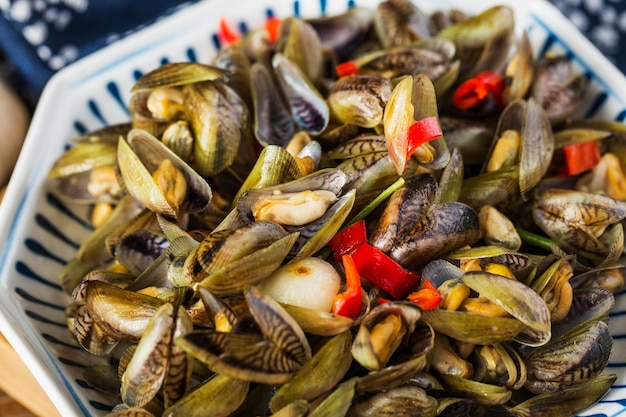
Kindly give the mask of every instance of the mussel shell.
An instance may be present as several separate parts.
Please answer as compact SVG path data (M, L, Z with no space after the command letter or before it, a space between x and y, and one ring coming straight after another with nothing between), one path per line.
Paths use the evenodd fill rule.
M118 343L116 339L109 336L108 332L102 327L94 322L93 318L86 305L71 304L68 308L66 312L68 319L68 327L71 331L79 345L88 352L94 355L103 356L110 354Z
M371 26L374 14L369 8L356 6L351 8L344 13L331 16L326 16L319 18L307 19L307 22L314 28L317 33L323 48L332 50L340 61L346 60L366 37L368 31Z
M463 182L464 166L462 155L458 148L453 148L451 155L445 167L442 171L434 202L439 203L453 201L458 201L460 195Z
M170 160L176 169L184 175L187 186L186 196L180 207L180 211L190 212L202 210L207 207L212 197L212 191L207 182L173 152L153 136L144 131L137 129L133 129L128 133L127 143L121 140L118 145L118 161L120 165L120 169L126 188L133 197L155 212L172 217L178 216L176 210L168 203L152 178L152 174L164 159Z
M277 224L268 222L253 222L233 230L213 233L206 242L198 247L197 259L207 275L198 283L217 294L239 294L247 286L260 282L278 268L288 254L298 237L298 233L288 233Z
M500 306L513 316L531 328L541 332L548 332L547 342L551 325L550 312L546 303L540 296L540 295L531 288L522 283L500 275L476 271L478 272L466 272L462 277L462 281L469 287Z
M323 69L323 54L322 45L319 37L313 26L309 23L301 18L291 16L282 20L280 27L275 49L297 65L306 75L311 82L316 83L320 79Z
M292 62L282 54L275 54L272 59L272 63L278 82L291 110L292 116L301 129L313 135L317 135L325 130L329 122L330 115L328 106L325 100L314 85L307 79L305 74Z
M218 174L233 164L239 153L241 154L240 145L245 143L244 131L249 118L248 109L239 96L229 87L223 83L209 81L183 86L183 100L186 116L189 121L195 137L193 155L193 167L202 175L209 176Z
M121 387L121 395L125 404L133 406L144 406L153 398L161 387L167 370L170 352L170 346L174 324L174 310L173 305L166 303L157 309L152 316L136 349L122 376Z
M171 342L170 343L169 361L163 384L163 394L164 406L168 407L184 397L190 387L193 370L193 357L179 346ZM182 306L179 306L176 315L172 338L174 340L192 331L193 327L192 318Z
M269 196L277 194L294 193L311 190L327 190L339 196L347 181L347 176L343 171L333 168L328 168L313 172L307 176L278 184L259 188L249 189L240 196L237 202L237 208L240 216L246 221L254 221L254 217L252 213L252 208L257 200L265 196Z
M362 320L352 346L352 354L355 360L364 367L370 370L379 370L385 366L402 341L408 338L415 328L416 324L420 317L421 311L414 303L396 301L389 303L379 305L371 310ZM399 327L395 333L391 335L385 340L373 340L372 330L388 316L397 316ZM381 342L385 344L384 349L377 349Z
M155 417L155 414L148 410L142 407L130 407L124 404L119 404L113 408L111 412L106 415L109 417Z
M229 266L232 262L267 246L281 238L287 236L287 232L280 226L270 222L261 221L259 222L251 222L237 229L217 231L210 234L200 244L200 252L197 254L199 262L208 274Z
M303 330L308 334L323 336L333 336L342 333L349 329L355 324L354 320L347 317L317 310L309 309L293 305L283 304L283 308L289 313Z
M376 394L364 400L357 401L355 405L351 407L348 416L353 417L373 417L383 415L393 417L402 417L406 416L415 417L434 417L437 413L437 400L429 395L421 388L411 385L404 385L399 387L393 388Z
M241 195L249 190L270 187L289 182L301 177L301 173L297 163L293 156L282 146L274 145L268 145L263 149L250 173L237 193L234 201L238 201Z
M78 143L60 156L55 162L48 173L48 178L53 178L64 177L92 170L102 166L113 166L116 161L116 149L117 137L114 143L106 141L83 142Z
M295 132L295 124L280 93L280 90L276 88L275 83L269 69L264 65L260 63L254 63L251 68L250 73L252 88L252 95L254 114L254 132L257 139L262 146L277 145L284 147L293 136Z
M357 156L346 160L339 164L336 168L340 169L348 175L348 181L343 191L355 189L357 196L366 195L371 192L380 192L398 179L396 170L387 152L377 152Z
M176 343L200 361L207 364L213 371L235 378L267 384L282 384L289 380L298 369L311 358L311 349L304 334L295 321L273 300L252 286L246 294L246 300L251 313L262 334L235 331L226 333L212 330L195 330L176 340Z
M275 413L272 414L272 417L305 417L310 412L311 407L308 401L302 400L297 400L287 405Z
M507 74L512 73L510 85L506 87L503 93L504 102L507 103L525 96L532 82L534 74L533 50L527 32L524 31L518 41L516 51L514 58L509 61L506 72Z
M388 78L372 75L355 75L341 77L332 87L327 98L328 103L331 113L335 119L341 122L356 125L361 127L370 128L376 127L381 123L385 106L391 96L392 88L391 83ZM354 99L359 96L359 100Z
M370 239L371 244L384 252L389 252L397 242L401 236L406 236L414 225L413 220L423 215L434 200L437 189L437 184L434 178L429 173L417 176L413 176L407 179L404 186L393 193L389 199L381 216L378 224Z
M395 78L404 75L410 75L423 74L431 80L436 80L448 71L452 57L454 56L455 48L453 43L445 39L435 39L431 38L415 42L410 44L372 52L355 59L355 63L359 69L359 73L371 76L380 76L388 78Z
M564 55L557 55L543 58L536 67L535 76L532 88L532 94L539 104L545 109L549 119L553 124L557 124L572 116L582 103L587 84L586 76L575 74L569 58Z
M355 396L357 378L354 377L338 385L335 390L324 399L312 412L308 417L336 417L345 416Z
M192 417L201 415L209 417L217 417L232 414L243 402L248 392L250 384L249 382L219 374L215 374L210 380L204 382L194 390L186 395L180 400L165 410L163 414L173 417ZM208 408L207 404L212 404Z
M352 362L350 347L352 343L352 335L348 330L327 340L321 348L313 355L311 359L303 365L293 378L280 387L270 402L270 410L276 412L294 401L302 399L310 401L331 390L345 375L348 371Z
M520 199L519 188L519 180L520 176L518 167L513 167L512 169L495 171L474 176L464 179L459 201L463 202L477 210L484 205L490 205L500 210L505 210Z
M130 271L136 275L140 274L150 266L166 249L169 245L169 241L163 236L145 229L140 229L127 234L120 240L116 246L115 251L116 260Z
M326 245L339 230L351 212L354 205L356 192L351 190L339 198L326 212L322 217L296 230L299 235L288 256L288 260L301 259L315 254Z
M374 16L374 20L376 32L381 43L384 48L408 44L420 39L429 38L434 31L434 28L427 15L411 2L409 1L390 0L379 3Z
M545 175L550 165L555 146L550 122L546 113L537 102L532 98L527 101L515 100L506 107L501 114L496 132L495 139L499 138L504 131L511 129L521 132L521 146L519 158L519 187L522 198L527 199L529 194Z
M468 76L487 70L499 70L508 57L509 49L513 41L515 23L513 10L507 6L494 6L469 19L448 27L440 31L437 36L455 42L457 54L466 70Z
M558 338L530 353L526 360L528 372L528 379L525 387L532 392L537 393L553 392L558 391L566 387L590 380L601 373L608 363L613 344L613 339L610 333L608 326L604 321L594 320L585 322Z
M563 388L556 392L536 395L512 408L515 416L526 417L557 417L565 415L575 415L594 404L606 394L617 378L615 374L607 374L579 384Z
M357 388L358 393L375 392L396 387L404 384L411 383L416 374L429 366L430 354L435 342L435 333L431 326L422 322L418 322L415 330L410 336L408 343L409 349L408 353L395 358L392 363L385 367L371 372L363 376L359 377Z
M386 142L384 136L380 135L363 134L348 140L340 144L324 153L324 157L328 159L338 159L342 160L378 152L387 152Z
M605 232L607 238L605 243L600 236L608 226L619 222L626 217L626 203L602 195L563 189L547 189L536 192L532 213L534 221L541 229L564 249L595 260L599 263L603 261L608 257L612 258L616 256L615 245L623 244L619 240L619 236L624 230L620 228Z
M466 398L470 398L482 404L490 406L504 404L511 398L512 392L505 387L497 385L487 384L477 381L458 377L453 375L442 374L438 376L447 391L452 395Z
M164 302L157 298L122 289L102 281L92 280L87 283L85 289L85 304L91 316L97 324L103 328L110 336L133 343L138 343L150 319L156 311Z
M187 84L219 79L227 75L227 72L219 68L199 63L167 63L141 76L136 82L131 91L136 92L141 92L151 90L158 87L164 87L179 86Z
M524 329L526 325L517 319L509 317L496 317L457 311L438 309L422 311L422 318L436 330L455 339L465 342L476 344L490 344L507 341L512 339Z
M415 270L421 266L438 257L467 245L475 243L480 237L480 228L477 214L471 207L459 202L446 202L429 206L428 210L421 216L417 218L414 226L409 234L398 236L398 241L390 251L389 255L406 269Z
M252 109L251 86L250 74L251 64L250 60L241 44L232 44L223 47L218 51L212 61L213 65L228 72L226 79L228 84L242 99L250 109Z
M468 166L480 166L484 163L485 157L493 140L494 130L495 126L485 120L465 119L455 118L443 115L438 119L446 140L450 149L458 148L462 156L463 162Z

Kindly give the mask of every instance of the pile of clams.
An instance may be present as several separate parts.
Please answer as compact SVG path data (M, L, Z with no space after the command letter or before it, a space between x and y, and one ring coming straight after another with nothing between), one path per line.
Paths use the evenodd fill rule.
M91 205L95 230L61 272L61 284L72 299L67 308L67 328L87 352L109 358L108 365L85 369L85 381L110 394L118 404L107 416L563 416L574 415L598 401L617 378L605 372L613 342L607 323L615 292L624 288L624 221L626 211L624 126L615 122L578 120L574 115L585 94L586 81L563 56L536 56L525 34L517 34L512 9L499 5L472 17L453 9L428 16L409 0L386 0L374 10L355 7L341 15L315 19L283 18L276 34L258 28L223 46L211 63L168 63L139 78L133 90L130 121L80 136L49 172L49 187L69 202ZM336 234L359 219L365 221L367 242L420 282L394 297L361 272L360 310L354 318L332 312L333 300L346 289L344 266L328 245ZM484 72L499 74L505 82L503 89L472 108L459 108L453 98L460 85ZM597 164L579 173L563 175L564 147L591 141L599 151ZM405 138L413 122L434 117L442 132L408 154ZM429 281L442 299L434 308L424 308L407 297ZM350 73L337 72L348 62Z

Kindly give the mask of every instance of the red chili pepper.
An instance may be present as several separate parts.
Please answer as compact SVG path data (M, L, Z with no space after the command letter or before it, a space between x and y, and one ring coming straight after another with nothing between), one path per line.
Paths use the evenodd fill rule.
M367 242L367 238L365 220L361 220L341 230L329 241L328 245L333 251L335 260L340 261L343 255L351 253L361 244Z
M498 73L490 71L485 71L478 74L474 77L461 84L454 93L452 99L455 106L460 109L469 109L483 104L491 94L494 100L500 105L502 104L502 95L505 85L504 78Z
M224 18L220 18L218 37L220 41L223 45L228 45L232 44L236 42L240 39L240 35L233 30L228 24Z
M419 290L408 295L408 299L412 302L416 304L423 310L430 310L434 309L442 302L443 298L438 291L428 279L424 279Z
M343 63L336 65L336 72L338 77L340 78L346 76L354 75L358 75L359 71L356 65L353 61L348 61Z
M265 29L268 34L268 38L271 43L275 43L278 38L281 21L282 20L274 16L269 16L265 23Z
M359 272L351 255L346 254L342 256L342 260L346 277L346 284L347 288L345 292L336 295L334 300L332 312L335 314L352 318L356 318L359 314L361 310L361 285Z
M433 116L422 119L412 124L409 129L407 141L407 159L409 159L416 149L423 144L443 135L443 133L437 118Z
M563 148L565 158L566 170L567 175L573 176L592 169L598 164L601 158L600 150L596 141L587 141L589 142L577 143L568 145Z
M381 251L367 243L363 243L352 253L352 257L361 276L373 284L384 290L396 299L400 299L404 297L408 291L420 282L420 276L407 271L396 262Z

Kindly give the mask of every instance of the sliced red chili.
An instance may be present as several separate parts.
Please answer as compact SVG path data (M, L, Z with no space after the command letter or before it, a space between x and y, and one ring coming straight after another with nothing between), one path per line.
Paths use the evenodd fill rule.
M422 119L412 124L409 129L407 141L407 160L411 156L418 147L427 142L437 138L443 135L443 133L437 118L433 116Z
M342 260L345 272L347 289L346 291L335 296L332 312L335 314L352 318L356 318L359 314L361 310L361 284L359 272L351 255L346 254L342 256Z
M329 241L328 245L333 251L335 260L340 261L343 255L351 253L361 244L367 242L367 238L365 220L361 220L341 230Z
M269 16L265 23L265 29L268 35L268 38L271 43L275 43L277 41L280 29L281 19L274 16Z
M338 77L340 78L346 76L354 75L358 75L359 71L354 61L349 61L336 65L336 72Z
M490 94L500 106L502 102L502 95L505 85L504 78L498 73L491 71L485 71L478 74L474 77L462 83L454 93L452 98L454 106L463 110L476 107L486 102Z
M240 39L240 35L231 28L225 18L221 18L219 25L218 37L222 45L228 45L232 44L236 42Z
M442 295L438 291L432 284L429 279L423 279L421 287L418 291L409 294L407 298L412 302L416 304L423 310L430 310L434 309L439 306L443 299Z
M361 276L388 293L396 299L401 299L414 287L419 283L421 277L406 270L400 265L381 251L367 243L363 243L352 253L352 257Z
M596 141L587 141L589 142L577 143L568 145L563 148L565 159L566 171L567 175L573 176L592 169L598 164L601 158L600 150Z

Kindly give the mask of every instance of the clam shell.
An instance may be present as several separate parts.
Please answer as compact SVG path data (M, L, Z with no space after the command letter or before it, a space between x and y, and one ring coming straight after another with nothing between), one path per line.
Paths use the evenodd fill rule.
M244 401L249 389L250 383L239 379L229 377L224 375L216 374L187 395L164 411L164 415L175 417L197 417L201 416L210 417L216 417L229 415L237 409ZM206 407L207 404L211 404L211 407Z
M295 374L293 378L279 388L274 395L270 403L270 408L274 413L296 400L312 400L329 391L343 378L348 371L352 362L350 347L352 343L352 335L348 330L329 339Z
M154 297L122 289L101 281L93 280L88 282L85 288L85 304L90 315L98 325L102 327L108 335L133 343L138 343L150 319L156 311L164 302Z
M364 400L357 401L350 411L350 416L369 417L381 416L400 417L408 416L411 417L436 417L438 401L429 395L422 388L411 385L403 385L376 394Z
M163 159L169 159L177 170L184 175L187 186L186 198L180 206L179 211L191 212L201 210L207 207L212 197L211 189L207 182L174 153L153 136L142 130L134 129L129 132L127 142L121 139L118 144L118 161L122 178L129 193L137 200L153 211L171 217L176 217L179 213L165 198L162 191L157 187L152 175Z
M140 77L132 88L131 92L139 92L148 91L158 87L164 87L179 86L187 84L219 79L229 74L224 70L216 67L198 63L184 63L167 63Z
M152 316L136 349L122 376L121 383L121 395L125 404L132 406L144 406L153 398L161 387L167 370L170 352L170 346L174 322L174 307L167 302L157 309Z
M494 317L458 311L452 311L439 309L422 311L422 318L436 330L448 336L461 341L476 344L490 344L507 341L512 339L524 329L526 325L517 319L509 317Z

